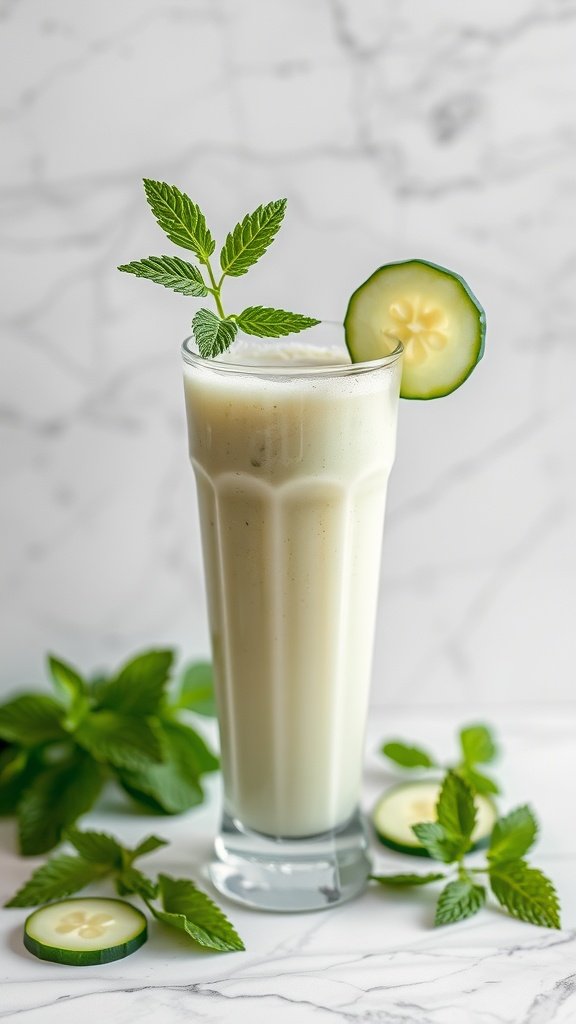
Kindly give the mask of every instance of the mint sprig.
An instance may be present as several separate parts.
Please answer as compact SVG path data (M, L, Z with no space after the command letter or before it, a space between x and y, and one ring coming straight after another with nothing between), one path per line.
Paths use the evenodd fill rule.
M425 874L375 874L370 877L382 886L395 888L427 885L441 880L448 881L437 900L435 925L454 923L476 914L485 904L486 892L478 877L485 875L495 898L513 916L523 921L551 928L560 928L560 911L558 897L553 883L541 870L531 866L522 857L533 845L538 832L538 824L529 806L518 807L496 822L492 832L485 867L469 867L464 858L472 846L471 836L475 819L474 791L455 771L449 771L444 780L436 809L437 821L413 825L413 831L432 857L455 867L452 877L444 872L432 872Z
M176 879L161 873L156 880L146 875L134 866L135 861L167 844L165 840L153 835L145 838L134 848L124 846L113 836L107 833L70 829L64 836L77 851L76 855L61 854L52 858L34 872L30 878L4 906L12 908L34 906L64 898L80 891L88 885L108 878L112 879L119 895L140 897L156 919L187 934L199 946L218 951L244 950L244 945L231 923L217 905L190 879Z
M213 296L216 313L204 307L195 312L191 325L200 355L204 358L213 358L223 353L232 345L239 329L247 334L259 337L278 338L310 328L321 321L304 315L264 306L251 306L236 314L225 314L222 298L222 288L225 277L241 277L262 257L274 240L282 223L286 208L286 199L280 199L260 206L237 223L227 236L219 257L221 273L218 278L210 261L215 249L215 242L198 205L175 186L144 178L146 197L158 224L175 244L194 253L200 263L199 267L175 256L151 256L119 266L120 271L150 280L184 295L196 297Z
M454 764L442 764L428 751L420 746L408 744L400 740L386 741L381 748L381 753L400 767L407 769L454 769L469 785L478 794L497 794L501 791L498 782L477 767L493 762L498 755L498 748L491 729L486 725L481 723L464 726L459 733L460 758Z
M203 802L202 777L218 768L218 760L191 723L186 721L187 710L205 715L214 713L211 668L207 662L186 666L175 687L171 686L175 652L168 650L150 650L131 658L115 672L91 682L74 667L51 654L48 660L48 672L56 695L22 694L0 706L0 814L15 814L18 818L20 851L27 856L47 852L60 842L63 832L94 805L106 780L114 779L130 797L159 814L180 813Z

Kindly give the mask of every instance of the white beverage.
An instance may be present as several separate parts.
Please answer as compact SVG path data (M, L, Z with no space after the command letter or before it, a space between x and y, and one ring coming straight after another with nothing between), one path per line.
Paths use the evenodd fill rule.
M265 341L254 357L241 346L225 355L226 363L189 359L185 365L185 389L191 460L196 474L218 708L226 811L248 828L276 837L302 837L320 833L344 823L357 808L370 678L387 478L394 459L400 359L369 364L370 368L321 365L345 362L345 355L295 342ZM263 357L278 366L229 365L232 361Z

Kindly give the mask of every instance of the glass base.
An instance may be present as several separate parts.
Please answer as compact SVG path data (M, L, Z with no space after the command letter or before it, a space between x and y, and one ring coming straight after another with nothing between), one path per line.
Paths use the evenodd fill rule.
M311 911L333 907L360 894L365 887L371 868L368 852L367 832L362 814L358 809L348 821L338 829L315 836L300 838L275 838L248 830L238 821L224 814L220 832L215 841L215 859L209 866L210 878L217 890L234 901L250 907L277 912Z

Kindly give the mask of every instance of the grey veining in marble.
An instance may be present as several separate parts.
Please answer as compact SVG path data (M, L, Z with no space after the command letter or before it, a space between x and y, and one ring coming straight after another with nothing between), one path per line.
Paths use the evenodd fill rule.
M289 197L288 223L271 253L251 275L231 285L237 295L329 317L341 317L350 291L379 263L416 254L459 269L467 276L489 311L487 358L463 390L444 402L402 405L398 459L391 486L376 648L374 701L462 703L480 695L486 702L572 698L575 651L575 458L574 229L576 165L576 3L572 0L488 0L484 3L310 0L106 0L84 5L69 0L5 0L0 5L0 243L2 372L0 380L3 687L40 678L43 652L52 647L87 667L116 659L149 642L174 642L195 653L208 647L193 483L186 459L178 348L196 304L117 273L116 264L167 248L143 201L139 181L143 174L175 180L203 205L220 237L248 207L281 194Z

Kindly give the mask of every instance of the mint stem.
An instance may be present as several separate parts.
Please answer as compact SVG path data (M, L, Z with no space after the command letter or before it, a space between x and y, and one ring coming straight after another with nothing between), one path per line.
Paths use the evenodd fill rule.
M212 286L211 291L214 297L218 313L222 319L225 319L225 315L220 296L220 291L224 276L224 274L219 282L217 284L209 259L206 259L206 265Z

